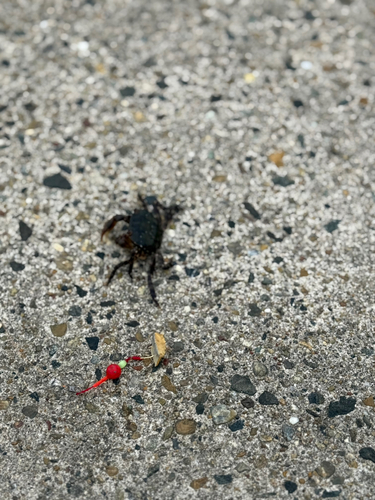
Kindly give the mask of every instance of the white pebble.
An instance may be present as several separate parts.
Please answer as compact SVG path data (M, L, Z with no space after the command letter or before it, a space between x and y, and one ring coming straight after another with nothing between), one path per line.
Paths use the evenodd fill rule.
M300 65L302 69L308 70L312 69L313 65L310 61L302 61Z
M294 425L298 423L299 422L299 418L295 416L292 416L289 420L290 424Z

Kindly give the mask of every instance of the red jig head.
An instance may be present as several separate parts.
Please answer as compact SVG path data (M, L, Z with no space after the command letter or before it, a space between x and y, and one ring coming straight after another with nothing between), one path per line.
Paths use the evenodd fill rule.
M113 380L117 379L121 376L122 370L127 364L131 360L139 361L144 358L137 356L133 356L121 361L117 364L112 364L108 366L105 374L107 375L90 387L80 392L76 393L76 395L79 395L89 391L90 390L99 386L108 380Z

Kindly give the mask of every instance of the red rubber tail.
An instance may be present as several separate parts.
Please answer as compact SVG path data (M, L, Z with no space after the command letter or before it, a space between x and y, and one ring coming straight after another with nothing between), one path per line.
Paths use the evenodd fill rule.
M143 359L143 358L139 356L131 356L133 357L129 357L124 360L128 363L130 360L139 361Z
M108 380L108 379L107 375L90 387L80 392L76 393L76 395L80 395L86 392L87 392L92 389L97 387Z

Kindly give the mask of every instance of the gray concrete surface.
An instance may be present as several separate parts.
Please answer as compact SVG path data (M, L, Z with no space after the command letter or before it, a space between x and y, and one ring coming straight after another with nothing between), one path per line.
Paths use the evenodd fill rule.
M375 498L373 278L375 176L374 171L374 3L369 0L264 1L258 0L154 1L2 0L0 7L0 347L0 497L4 500L32 500L81 498L142 499ZM100 230L110 216L139 208L137 194L156 195L163 204L180 203L184 208L166 232L162 248L166 258L176 260L175 268L154 274L160 310L151 303L146 283L146 266L136 266L132 283L125 271L104 287L110 269L126 254L110 240L100 243ZM74 393L91 385L114 359L150 352L149 336L163 331L169 345L168 362L155 371L137 362L126 368L117 386L111 382L78 398ZM97 351L90 349L85 337L98 337Z

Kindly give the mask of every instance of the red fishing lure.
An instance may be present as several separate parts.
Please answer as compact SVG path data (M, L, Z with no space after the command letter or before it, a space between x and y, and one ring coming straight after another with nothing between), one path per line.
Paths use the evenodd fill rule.
M117 379L121 376L122 370L127 365L130 360L139 361L146 359L139 356L132 356L134 357L129 357L121 361L117 364L112 364L108 366L105 374L107 375L90 387L82 391L76 393L76 395L79 395L89 391L90 390L99 386L108 380L112 380Z

